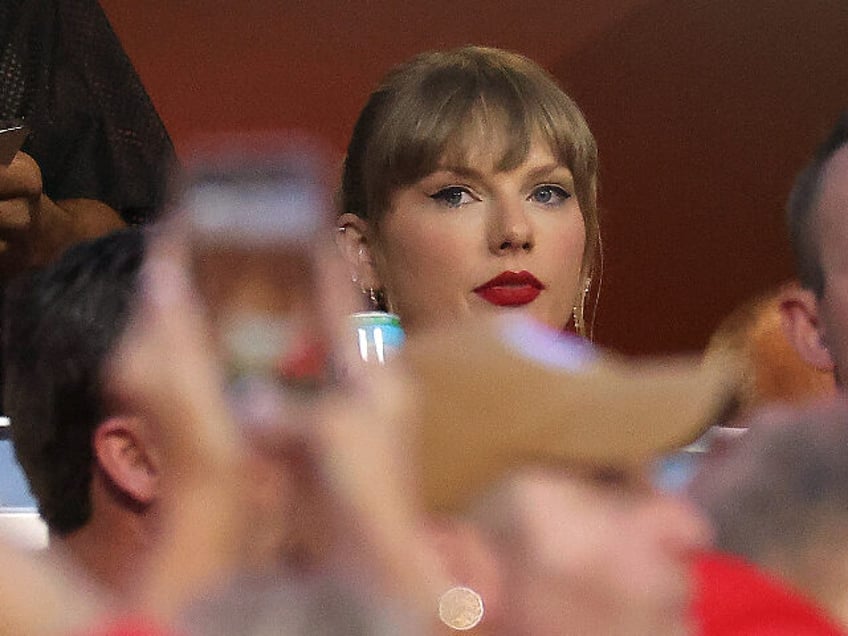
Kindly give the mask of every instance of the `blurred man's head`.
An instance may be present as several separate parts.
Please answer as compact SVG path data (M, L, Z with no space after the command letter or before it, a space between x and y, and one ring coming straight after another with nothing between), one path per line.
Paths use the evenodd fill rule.
M717 548L737 555L786 581L827 609L844 624L848 624L848 564L848 546L844 539L848 530L848 407L844 401L801 411L766 412L751 420L748 434L705 468L693 485L692 496L704 508L715 527Z
M684 634L691 631L688 610L693 590L691 566L695 552L708 546L711 532L704 518L686 501L656 491L638 471L604 471L527 468L509 475L474 506L470 517L482 533L483 540L499 562L497 585L484 590L500 633L551 636L564 633L587 634Z
M783 309L790 338L801 355L817 368L834 370L840 383L845 383L848 372L848 111L837 123L810 163L798 176L788 206L788 220L790 235L796 256L798 275L804 292L784 300Z

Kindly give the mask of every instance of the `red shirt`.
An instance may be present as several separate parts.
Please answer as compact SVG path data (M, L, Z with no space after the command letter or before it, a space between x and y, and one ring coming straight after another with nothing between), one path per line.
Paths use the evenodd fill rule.
M178 636L177 633L166 628L151 619L138 615L133 615L117 618L102 627L96 628L80 636Z
M697 591L693 609L701 636L846 636L846 632L819 607L790 587L739 558L714 552L701 555L695 565Z

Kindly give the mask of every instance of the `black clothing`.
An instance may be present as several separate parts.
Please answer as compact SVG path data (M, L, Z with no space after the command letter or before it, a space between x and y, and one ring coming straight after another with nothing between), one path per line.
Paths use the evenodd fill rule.
M45 193L53 199L87 198L100 200L118 211L129 224L142 223L154 217L164 204L169 171L175 160L173 144L103 11L95 0L1 0L0 5L0 118L23 117L32 129L23 149L33 157L41 168Z

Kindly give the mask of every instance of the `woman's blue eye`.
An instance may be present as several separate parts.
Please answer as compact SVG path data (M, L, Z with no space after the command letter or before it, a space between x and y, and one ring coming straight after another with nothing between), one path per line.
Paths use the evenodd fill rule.
M529 197L535 202L546 205L556 205L562 203L571 197L571 194L561 187L553 185L542 185L534 189Z
M450 186L442 189L430 196L433 200L444 203L448 207L454 208L470 202L474 199L466 188L457 186Z

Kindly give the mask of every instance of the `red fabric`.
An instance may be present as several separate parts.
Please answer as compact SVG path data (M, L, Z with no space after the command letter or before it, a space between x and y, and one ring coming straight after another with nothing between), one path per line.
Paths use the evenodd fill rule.
M114 620L103 627L97 628L81 636L178 636L176 633L167 629L150 619L142 616L126 616Z
M718 553L706 553L698 558L695 568L697 588L693 610L701 636L846 636L847 632L842 630L816 605L774 578L758 570L750 564L740 559Z

